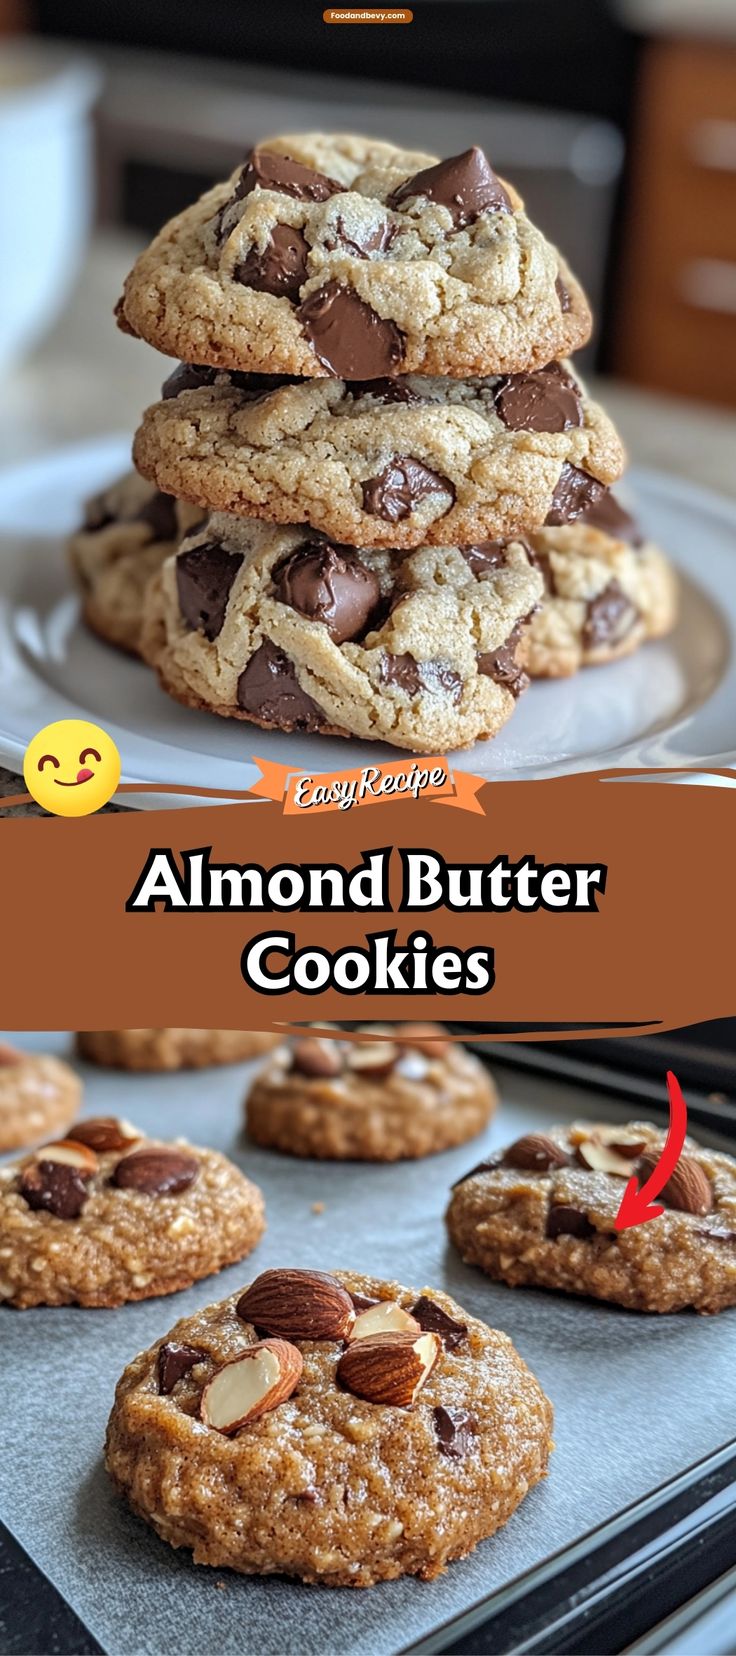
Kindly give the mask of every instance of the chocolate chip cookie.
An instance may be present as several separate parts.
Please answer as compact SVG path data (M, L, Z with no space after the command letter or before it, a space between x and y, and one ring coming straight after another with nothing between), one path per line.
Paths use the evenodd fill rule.
M113 1306L174 1292L243 1258L255 1246L265 1227L262 1192L221 1154L177 1140L171 1143L152 1142L128 1122L107 1116L76 1121L67 1139L45 1145L31 1156L0 1170L0 1301L19 1308L43 1305Z
M540 529L529 537L545 580L545 596L527 631L524 662L530 677L563 677L585 666L606 663L631 653L647 640L663 636L673 628L677 614L678 587L676 574L662 551L644 537L633 518L618 503L613 495L607 493L574 524Z
M399 559L389 553L329 543L303 527L277 528L251 520L213 513L206 526L187 537L147 590L141 650L169 694L186 704L275 729L358 735L417 751L446 751L495 734L509 717L527 680L519 661L525 625L543 591L543 579L525 546L423 547Z
M285 1574L313 1584L361 1587L411 1574L429 1581L505 1523L533 1485L546 1475L551 1446L552 1407L507 1336L474 1319L439 1289L418 1291L369 1276L284 1269L267 1271L246 1290L180 1321L167 1336L131 1361L118 1384L107 1433L106 1466L115 1486L164 1541L192 1550L195 1562L252 1574Z
M451 1042L439 1024L399 1024L395 1026L364 1026L361 1033L377 1038L359 1042L314 1036L307 1032L281 1045L257 1076L245 1101L248 1135L256 1144L311 1158L387 1161L424 1156L464 1142L485 1128L497 1105L497 1092L487 1069L458 1043Z
M642 1185L662 1151L664 1134L648 1123L634 1122L622 1127L578 1123L546 1133L530 1133L470 1171L455 1187L447 1213L448 1231L466 1263L478 1265L491 1277L509 1284L550 1288L609 1301L634 1310L664 1313L690 1308L712 1314L736 1303L736 1160L725 1154L702 1148L689 1139L672 1176L656 1202L665 1204L662 1215L617 1233L615 1222L627 1181L634 1173Z
M57 1132L65 1130L78 1114L82 1095L82 1086L74 1071L64 1062L51 1055L22 1051L0 1040L0 1153L22 1148Z
M166 397L147 410L134 442L135 463L148 480L195 505L287 523L306 523L343 543L403 550L425 544L462 544L514 534L545 522L571 521L622 474L625 453L609 418L587 396L568 364L555 361L535 371L461 381L413 376L355 384L340 380L275 385L228 384L226 374Z
M366 380L409 371L454 376L533 369L586 343L592 322L583 292L557 253L525 215L519 195L498 177L481 149L474 148L446 160L351 135L306 134L264 140L232 175L167 224L133 267L117 310L120 326L172 356L238 370Z
M78 1054L88 1061L108 1067L142 1071L160 1071L199 1068L248 1060L270 1050L279 1040L279 1036L250 1031L183 1029L86 1031L77 1033L76 1041Z
M86 502L83 525L68 540L68 556L82 599L82 615L89 628L105 641L136 655L138 649L144 590L148 580L176 545L183 531L202 519L203 511L160 491L134 472L129 472L103 492Z

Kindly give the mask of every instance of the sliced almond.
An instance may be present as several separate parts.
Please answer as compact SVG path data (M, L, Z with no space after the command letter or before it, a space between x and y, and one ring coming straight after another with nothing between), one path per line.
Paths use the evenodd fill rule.
M713 1188L705 1172L695 1159L682 1155L670 1178L661 1191L661 1199L670 1207L683 1212L701 1216L712 1211L714 1204ZM645 1182L656 1167L657 1158L649 1153L640 1158L637 1171L640 1183Z
M611 1146L592 1138L578 1145L576 1155L581 1165L591 1170L627 1178L632 1174L632 1160L620 1154Z
M352 1341L380 1334L399 1332L417 1335L422 1332L420 1323L397 1303L392 1301L380 1301L359 1313L348 1337Z
M444 1026L427 1022L414 1022L400 1025L396 1032L396 1038L401 1046L406 1046L430 1058L441 1058L446 1056L450 1049L451 1044L447 1036Z
M83 1145L98 1153L121 1151L142 1139L143 1134L126 1120L114 1117L98 1117L81 1120L75 1123L70 1133L74 1141Z
M379 1079L391 1073L399 1057L399 1049L392 1041L357 1043L352 1045L347 1056L347 1064L349 1069L360 1074L364 1074L372 1079Z
M47 1163L57 1163L74 1167L89 1176L96 1172L99 1164L96 1154L89 1146L71 1138L42 1145L35 1153L35 1161Z
M542 1172L554 1167L562 1167L568 1165L570 1160L568 1153L549 1136L541 1133L531 1133L525 1135L510 1145L503 1154L504 1165L523 1170Z
M287 1400L298 1384L303 1368L303 1361L300 1351L286 1340L266 1339L255 1344L215 1372L205 1386L202 1395L200 1409L202 1421L225 1435L230 1435Z
M442 1350L442 1342L438 1335L430 1332L415 1337L410 1333L383 1333L352 1342L348 1345L337 1367L337 1380L352 1394L372 1403L405 1407L411 1405L428 1378Z
M270 1334L288 1339L321 1340L339 1340L348 1336L355 1320L355 1310L350 1296L335 1278L325 1273L296 1269L274 1269L262 1273L241 1296L236 1309L239 1317Z

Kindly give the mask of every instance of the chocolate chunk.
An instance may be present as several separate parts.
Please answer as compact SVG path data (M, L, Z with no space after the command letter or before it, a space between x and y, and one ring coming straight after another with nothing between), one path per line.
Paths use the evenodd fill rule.
M190 628L202 632L209 641L213 641L219 634L223 626L229 595L243 560L242 554L228 552L220 542L213 541L182 551L176 558L176 580L179 605L183 618Z
M501 539L459 549L473 574L480 575L492 568L500 567L505 563L509 542Z
M479 674L489 677L508 690L516 700L528 686L529 678L523 667L517 660L516 652L529 617L526 617L515 625L504 644L494 651L481 653L477 656L477 669Z
M367 259L372 252L386 252L398 235L398 227L387 220L383 221L371 230L361 227L352 234L348 234L342 215L337 215L335 223L335 240L332 247L340 246L359 258Z
M397 522L407 517L421 500L434 494L441 493L449 495L451 505L455 499L454 485L445 477L432 471L422 463L408 456L398 456L389 462L380 474L362 483L363 508L366 512L389 522ZM444 511L451 509L449 504Z
M307 279L307 261L310 250L309 244L301 231L286 225L277 224L272 229L268 241L262 253L252 246L245 258L234 267L233 279L240 284L271 295L296 301L301 287Z
M442 1339L447 1350L455 1350L467 1336L467 1324L458 1321L449 1316L437 1303L427 1296L421 1295L410 1311L425 1332L436 1332Z
M455 1189L471 1178L482 1172L489 1171L495 1171L502 1165L503 1159L502 1155L499 1153L491 1157L487 1158L476 1164L453 1183L451 1188Z
M591 526L636 548L641 547L645 541L640 529L633 517L623 508L610 490L606 490L583 514L583 523L585 527Z
M474 1445L478 1428L476 1417L471 1413L463 1409L449 1409L439 1405L433 1408L434 1425L440 1453L452 1459L459 1459L464 1457Z
M354 399L367 395L384 404L395 404L418 405L423 400L404 378L397 377L393 379L385 378L351 383L349 389Z
M252 657L239 677L237 690L238 704L244 711L277 728L316 731L324 724L324 717L319 707L300 686L293 661L267 638Z
M241 200L248 196L257 186L285 194L296 199L320 203L335 194L346 190L346 186L315 170L281 154L254 148L242 169L232 199Z
M521 1170L540 1172L569 1165L572 1157L547 1135L539 1133L531 1133L523 1136L508 1147L503 1156L504 1165Z
M374 572L363 565L355 554L330 544L309 543L292 554L274 574L275 597L301 614L325 625L331 638L338 644L357 638L364 632L381 596L379 581Z
M292 1069L310 1078L333 1078L341 1073L344 1066L343 1055L336 1042L322 1038L306 1036L295 1040L292 1049Z
M136 520L144 523L151 529L154 541L168 541L176 539L178 535L178 528L175 499L170 495L157 490L138 514Z
M565 462L553 495L551 506L545 521L548 526L559 526L576 520L598 502L605 491L605 486L588 474Z
M161 393L163 400L167 400L186 390L196 390L216 386L238 390L246 400L255 400L285 384L296 383L296 376L251 374L244 372L180 363L164 382Z
M555 1239L566 1234L581 1239L589 1239L595 1235L595 1228L584 1213L567 1204L557 1204L550 1207L547 1221L546 1234L549 1239Z
M403 356L405 338L393 321L383 319L351 289L331 279L307 297L300 306L298 314L306 336L321 363L332 374L346 380L365 380L389 375L399 368Z
M161 390L162 400L169 400L184 391L212 386L215 382L219 372L218 368L180 362L163 383Z
M565 314L569 313L572 309L572 300L571 295L562 277L558 275L556 279L555 286L561 312Z
M476 146L464 152L418 172L396 188L388 199L389 208L399 208L411 199L421 197L448 209L451 215L454 229L459 229L473 222L485 211L512 211L511 201L500 180L491 167L483 151Z
M381 674L383 682L399 687L412 697L422 690L436 693L443 692L450 696L455 705L460 701L462 693L462 680L452 669L439 663L431 662L418 663L411 654L394 655L387 653L382 657Z
M165 1147L152 1147L136 1151L121 1159L112 1176L112 1181L118 1188L135 1190L150 1195L175 1194L189 1187L198 1176L200 1165L196 1158L176 1149Z
M40 1160L32 1163L24 1169L20 1177L19 1191L31 1209L47 1211L60 1219L74 1219L80 1214L88 1198L87 1180L89 1176L84 1174L80 1169L68 1163Z
M584 645L589 649L610 643L614 639L618 642L630 632L639 618L640 613L615 578L596 597L589 600L586 607L586 615L582 635Z
M189 1345L169 1342L159 1347L158 1360L158 1381L160 1394L167 1395L171 1393L178 1381L186 1375L194 1365L205 1358L206 1352Z
M573 378L556 362L537 372L511 374L504 377L495 388L494 396L496 411L508 429L558 433L583 424L583 410L580 390Z

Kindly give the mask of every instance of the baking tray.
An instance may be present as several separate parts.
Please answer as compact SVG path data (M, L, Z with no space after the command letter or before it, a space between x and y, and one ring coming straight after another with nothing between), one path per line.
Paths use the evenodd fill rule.
M447 1649L456 1631L519 1597L512 1586L520 1577L530 1593L554 1573L553 1556L563 1548L571 1569L597 1542L625 1528L624 1509L643 1515L661 1504L660 1485L699 1487L695 1462L723 1469L734 1430L733 1387L736 1317L728 1312L707 1320L689 1314L649 1318L591 1302L494 1284L462 1262L446 1241L442 1217L450 1184L488 1149L524 1132L586 1113L580 1091L558 1081L500 1069L502 1105L490 1130L469 1146L415 1163L381 1166L303 1162L248 1147L240 1133L241 1103L251 1065L184 1074L138 1077L84 1067L87 1113L124 1113L153 1134L185 1137L223 1149L264 1188L269 1230L252 1259L177 1295L111 1311L0 1309L4 1405L0 1413L1 1516L7 1528L109 1656L142 1656L172 1649L185 1656L206 1650L274 1656L293 1650L308 1656L393 1656L410 1648ZM178 1318L232 1291L266 1266L288 1265L354 1269L448 1289L470 1312L507 1331L556 1404L556 1448L548 1481L533 1491L503 1531L431 1584L406 1579L361 1592L316 1590L280 1578L260 1579L200 1568L165 1545L114 1496L102 1467L101 1447L116 1378L133 1354L163 1334ZM629 1113L621 1100L596 1096L595 1113L619 1121ZM66 1053L66 1036L23 1036L20 1044ZM461 1643L453 1648L508 1649L508 1644Z

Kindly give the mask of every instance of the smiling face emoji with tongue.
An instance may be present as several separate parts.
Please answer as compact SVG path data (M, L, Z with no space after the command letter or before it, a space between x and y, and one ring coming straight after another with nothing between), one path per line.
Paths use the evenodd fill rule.
M120 754L110 736L97 725L81 720L63 720L47 725L33 737L25 753L23 772L27 789L37 803L48 812L68 817L92 814L108 802L118 786L121 770Z

